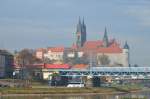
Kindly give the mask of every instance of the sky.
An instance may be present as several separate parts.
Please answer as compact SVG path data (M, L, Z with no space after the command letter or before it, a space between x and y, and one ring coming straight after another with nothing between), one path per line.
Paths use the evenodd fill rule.
M24 48L41 48L41 47L45 48L51 46L64 46L68 47L72 45L73 42L75 42L75 38L76 26L78 22L79 16L82 20L84 18L87 29L87 35L88 40L100 40L103 36L104 28L107 27L108 34L110 39L114 38L122 45L127 41L130 47L130 54L131 64L137 64L141 66L150 66L150 38L149 40L150 34L150 0L0 0L0 48L7 49L11 51L16 50L20 50Z

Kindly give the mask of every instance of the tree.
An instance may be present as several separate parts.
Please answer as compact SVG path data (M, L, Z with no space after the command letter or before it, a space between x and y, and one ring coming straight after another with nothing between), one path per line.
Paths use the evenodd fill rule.
M98 61L100 61L101 65L109 65L110 61L108 56L103 54L104 55L98 56Z
M38 59L34 56L32 51L28 49L24 49L22 50L18 53L19 63L24 64L22 65L27 65L32 64Z
M48 59L50 58L45 57L43 61L45 63L49 64L53 63L52 60Z
M64 53L63 58L63 62L68 64L72 65L76 64L79 60L77 51L74 52L74 57L68 57L67 54L69 53L65 52Z
M21 79L32 79L32 78L34 71L34 67L32 67L32 64L35 63L40 62L40 60L36 58L32 50L28 49L25 49L21 50L21 51L17 53L16 60L20 67L21 75Z

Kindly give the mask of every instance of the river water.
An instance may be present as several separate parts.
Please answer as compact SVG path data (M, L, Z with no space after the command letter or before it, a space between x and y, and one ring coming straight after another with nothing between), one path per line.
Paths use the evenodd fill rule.
M104 95L87 95L89 94L85 95L60 95L56 96L58 95L52 96L1 96L0 99L122 99L124 97L140 98L146 97L146 99L150 99L150 92L139 92L141 93L136 93L124 94L120 94L106 95L108 94Z

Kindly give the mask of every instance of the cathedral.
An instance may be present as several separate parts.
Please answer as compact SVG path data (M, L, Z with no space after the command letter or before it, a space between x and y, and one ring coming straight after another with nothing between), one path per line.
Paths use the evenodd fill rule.
M75 48L78 52L82 52L88 56L91 57L92 61L97 65L102 66L106 65L109 66L129 66L129 46L126 41L124 45L125 46L121 46L115 39L110 40L107 33L107 29L105 27L103 38L102 40L88 41L86 35L87 37L86 30L86 26L84 22L84 18L81 23L81 21L79 17L79 21L77 25L76 34L76 43L73 48Z
M107 28L104 29L104 34L102 40L101 39L92 41L91 40L87 40L87 35L86 26L84 20L85 19L81 20L80 17L76 28L76 40L72 46L73 47L66 48L63 46L56 47L40 48L36 50L36 57L42 60L47 59L54 62L58 64L59 63L61 64L70 62L72 61L66 61L72 59L76 60L75 64L83 64L88 65L92 63L92 66L129 66L129 46L126 41L123 47L114 39L109 39L107 31ZM72 64L74 63L73 61ZM78 59L75 59L76 58Z

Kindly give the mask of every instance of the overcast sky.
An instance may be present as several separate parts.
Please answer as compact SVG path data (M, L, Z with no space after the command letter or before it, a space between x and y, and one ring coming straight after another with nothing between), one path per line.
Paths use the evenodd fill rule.
M0 48L3 48L11 50L27 48L35 48L53 46L70 46L75 41L75 37L76 25L78 21L79 15L82 19L84 17L87 28L87 32L88 40L95 40L102 39L105 26L107 27L108 31L109 38L116 38L119 43L123 44L127 40L130 46L131 64L137 64L146 66L150 66L150 7L150 0L0 0Z

